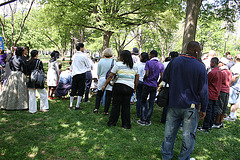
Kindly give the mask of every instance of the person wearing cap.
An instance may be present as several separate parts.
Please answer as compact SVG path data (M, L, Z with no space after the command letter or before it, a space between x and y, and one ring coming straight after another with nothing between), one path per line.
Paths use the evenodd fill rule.
M132 51L132 55L133 63L137 63L140 62L139 53L139 52L138 48L134 47Z
M216 109L216 118L214 123L212 127L218 129L223 128L223 119L227 109L228 101L229 97L230 85L232 78L232 72L228 69L227 65L229 61L227 58L223 57L219 60L219 65L218 63L219 68L222 72L222 85L218 99L218 105Z
M237 115L237 109L239 108L240 96L239 97L240 89L240 77L239 79L240 71L240 54L239 54L235 56L236 63L231 69L233 75L231 83L229 98L229 102L231 105L230 115L228 117L224 118L224 120L231 121L235 121L237 118L236 113Z

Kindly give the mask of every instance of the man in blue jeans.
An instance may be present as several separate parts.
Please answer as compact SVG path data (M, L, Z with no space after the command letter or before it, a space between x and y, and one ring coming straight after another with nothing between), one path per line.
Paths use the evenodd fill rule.
M154 102L156 95L158 83L159 75L161 74L161 78L162 76L164 71L164 67L162 63L160 62L159 61L157 57L158 56L158 52L154 50L152 50L149 56L150 60L146 62L145 67L145 75L143 81L143 90L141 100L141 108L142 110L141 115L141 119L136 122L141 125L147 126L151 125L151 117L153 110ZM145 105L149 94L150 94L149 103L149 108ZM160 83L161 81L161 80L159 81Z
M169 102L166 121L165 128L164 138L161 149L162 155L162 160L167 160L172 159L173 155L173 150L176 136L181 122L183 123L183 131L182 148L179 155L178 159L183 160L190 159L190 155L194 148L196 131L199 119L199 110L200 112L200 119L203 119L206 115L206 110L208 102L208 84L207 73L204 65L197 60L201 55L201 48L198 42L190 41L187 47L187 52L181 56L174 59L174 61L170 62L165 71L163 75L163 81L167 82L166 81L168 72L170 75L168 83L169 85Z

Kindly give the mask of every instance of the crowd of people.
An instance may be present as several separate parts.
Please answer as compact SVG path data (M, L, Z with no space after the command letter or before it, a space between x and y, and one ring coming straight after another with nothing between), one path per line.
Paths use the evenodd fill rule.
M148 126L152 124L151 119L154 108L154 104L158 91L160 91L162 86L169 87L169 105L163 108L161 123L165 123L165 132L161 150L163 159L171 159L173 156L173 149L177 132L181 126L183 129L183 146L178 159L189 159L194 147L196 131L209 132L213 128L219 129L224 128L224 120L230 121L234 121L238 118L236 114L239 106L239 102L240 82L239 78L240 70L240 54L236 55L235 60L228 51L222 58L216 56L216 52L212 50L206 55L202 56L201 47L198 42L193 41L188 43L186 53L170 52L169 57L166 57L165 62L161 64L157 50L152 50L149 54L145 52L139 53L138 48L134 48L131 52L127 50L121 51L118 60L113 59L113 50L108 48L103 51L103 56L98 63L97 73L98 79L97 93L93 113L99 113L99 109L102 101L104 101L104 115L110 115L107 124L109 126L116 126L121 113L122 128L131 129L130 107L131 99L136 92L136 115L139 119L136 123L143 126ZM92 80L92 76L93 64L92 60L88 57L83 43L76 43L76 51L72 61L66 71L61 71L61 66L57 61L59 55L59 51L52 51L50 61L49 59L47 76L48 94L43 84L39 85L31 81L31 75L37 64L44 71L42 62L38 58L38 50L31 50L31 59L26 59L26 50L22 47L17 47L15 55L7 59L7 55L4 52L0 51L0 67L1 75L6 71L8 66L11 71L7 78L1 78L2 90L0 98L0 105L2 109L10 110L23 109L28 109L32 114L37 112L37 104L35 92L37 90L40 96L40 110L44 112L49 110L48 98L53 99L70 94L70 101L69 108L73 109L74 96L77 96L77 101L74 109L79 110L84 109L79 105L83 102L89 102L89 92ZM204 119L203 126L198 126L199 119ZM228 104L230 104L230 114L226 115L228 112Z

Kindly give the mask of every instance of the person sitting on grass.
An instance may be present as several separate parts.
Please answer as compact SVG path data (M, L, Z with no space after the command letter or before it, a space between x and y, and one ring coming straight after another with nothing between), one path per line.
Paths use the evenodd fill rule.
M71 88L72 86L72 80L70 68L68 67L66 71L63 71L61 72L59 80L58 85L55 92L55 96L59 97L66 96Z

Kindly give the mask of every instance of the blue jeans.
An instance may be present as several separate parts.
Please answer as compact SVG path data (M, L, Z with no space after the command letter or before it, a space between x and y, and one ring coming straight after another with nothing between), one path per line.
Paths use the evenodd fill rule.
M91 86L92 80L92 75L91 71L87 71L86 74L86 79L85 84L86 82L85 87L86 85L85 91L85 95L84 102L87 102L89 97L89 91Z
M157 87L152 87L145 85L143 85L143 88L141 100L142 111L141 120L144 121L149 122L151 119L152 114L153 110L155 97L156 97ZM149 108L145 105L147 101L147 98L150 93L149 101L148 99L149 104Z
M141 99L143 88L143 83L144 82L140 81L139 80L136 92L136 96L137 100L136 105L136 114L138 118L140 118L142 109L141 103ZM147 101L145 104L145 109L146 107L145 111L145 115L147 115L148 110L147 109Z
M184 109L180 108L173 108L169 107L167 113L167 117L165 127L164 140L162 144L161 151L163 160L168 160L172 158L174 153L173 150L176 136L180 126L181 120L183 124L183 128L182 135L183 133L182 146L181 151L178 160L183 160L190 159L190 155L192 152L194 148L195 142L195 136L199 118L199 113L198 109L194 108L188 108Z
M204 129L210 129L214 123L215 121L216 114L216 110L218 106L218 101L216 100L210 100L209 98L209 102L207 108L206 115L204 119L203 126Z

